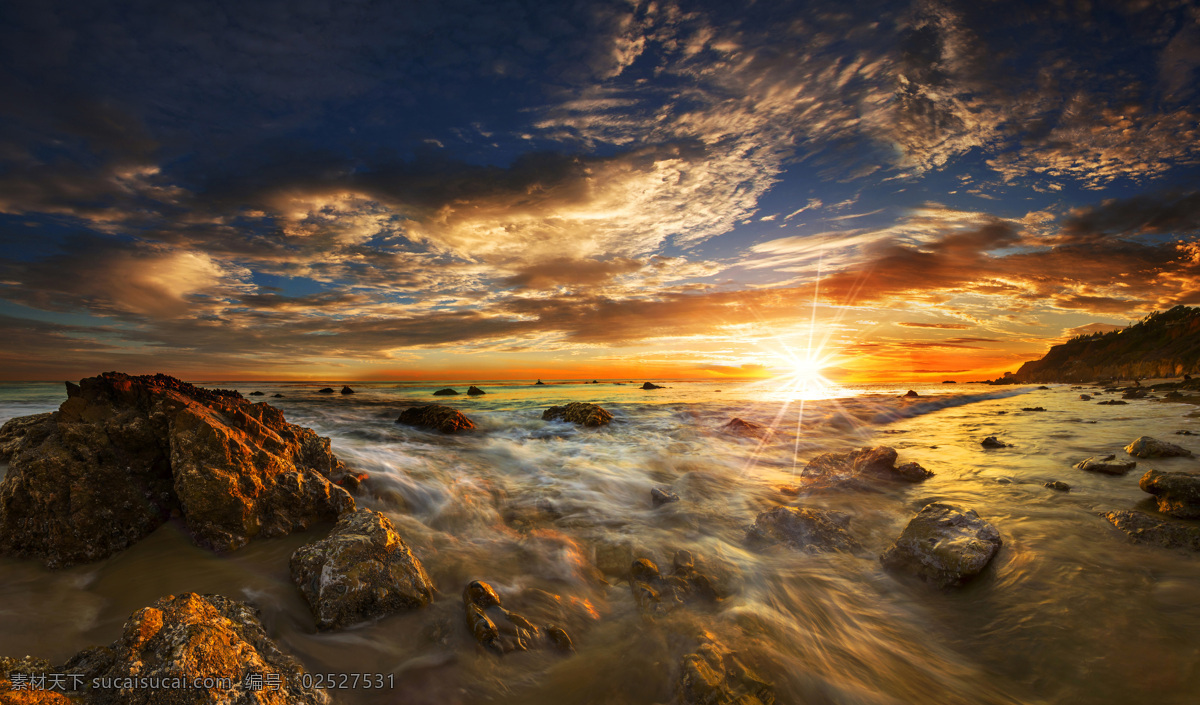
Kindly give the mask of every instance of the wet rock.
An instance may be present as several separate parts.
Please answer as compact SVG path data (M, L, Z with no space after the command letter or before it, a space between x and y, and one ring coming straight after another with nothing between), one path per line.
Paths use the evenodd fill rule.
M258 391L254 391L249 394L249 396L265 396L264 392Z
M918 393L913 390L909 390L903 395L901 396L908 398L917 397L921 396Z
M353 499L334 483L347 473L345 466L331 453L329 441L308 429L287 423L281 411L262 403L252 404L233 391L201 389L164 375L132 377L115 372L82 380L79 393L28 428L17 445L7 475L0 484L0 553L41 559L53 568L102 559L135 543L161 525L172 513L179 514L196 544L215 550L235 550L256 536L281 536L354 509Z
M887 570L910 574L939 587L949 587L963 584L982 571L992 559L1002 544L1000 533L993 525L979 517L974 510L965 510L948 504L935 502L926 506L910 521L892 547L879 558Z
M1184 395L1180 392L1176 390L1172 390L1165 394L1165 398L1173 399L1176 398L1182 398Z
M611 423L613 415L599 406L594 404L583 402L573 402L563 406L552 406L544 412L542 418L549 421L560 420L573 423L587 427L597 427Z
M1189 430L1179 430L1174 433L1177 435L1182 435L1189 436L1200 435L1193 432Z
M1041 386L1037 387L1037 390L1049 390L1051 389L1047 386Z
M434 429L446 433L472 430L476 427L467 417L457 410L450 407L433 404L421 406L411 407L402 411L395 423Z
M433 395L438 396L450 396L460 394L452 388L444 388L433 392Z
M1200 552L1200 526L1178 522L1160 520L1142 512L1134 511L1111 511L1101 515L1116 528L1128 535L1134 542L1175 549L1181 548Z
M1122 399L1141 399L1146 398L1149 390L1141 389L1126 390L1122 395Z
M711 633L701 632L700 644L696 651L683 657L678 692L678 701L683 705L772 705L776 702L773 684L763 678L742 663L733 652L721 645Z
M651 489L651 497L653 505L656 508L666 504L680 501L679 495L675 493L668 488L662 488L656 487Z
M390 520L382 514L368 509L360 509L342 516L325 539L302 546L293 553L290 562L291 578L308 601L320 629L337 629L404 610L426 606L432 599L434 588L422 565L396 531Z
M343 386L340 393L344 395L354 394L355 390L347 386Z
M737 435L749 437L764 437L772 432L769 427L753 422L746 421L736 417L721 427L723 431Z
M0 703L7 705L69 705L77 701L58 691L72 685L72 681L68 678L55 689L53 685L53 677L49 674L60 673L49 661L26 656L20 659L8 658L0 658Z
M1043 407L1024 407L1021 411L1032 412L1040 412L1047 410Z
M1044 484L1045 487L1058 491L1067 492L1071 491L1071 486L1065 482L1059 481L1049 481Z
M267 636L260 621L258 611L251 606L216 595L185 594L169 596L135 612L125 624L123 635L107 648L84 650L65 665L66 672L80 675L88 685L98 680L100 687L90 689L86 702L90 705L208 705L214 703L233 705L313 705L331 702L325 690L304 687L306 672L296 659L282 652ZM136 684L135 679L155 679L159 682L213 683L212 687L142 688L120 687L121 683ZM278 686L252 691L242 684L253 673ZM226 689L217 678L233 684Z
M1133 457L1146 458L1171 457L1192 457L1192 452L1180 446L1162 441L1146 436L1141 436L1123 449Z
M1170 516L1187 519L1200 519L1200 474L1181 472L1163 472L1151 469L1139 480L1139 487L1144 491L1155 496L1159 511Z
M485 582L476 580L468 584L462 593L467 625L475 640L488 650L501 654L546 646L565 652L574 651L572 642L566 631L556 625L546 625L540 628L523 616L504 608L499 596L492 586Z
M855 552L863 548L848 532L851 516L842 512L818 508L781 506L759 514L748 535L751 540L762 540L784 544L798 550L809 552L820 552L837 550Z
M676 551L671 574L662 575L656 563L646 558L634 560L630 569L630 588L639 607L648 614L660 615L670 612L694 598L710 602L720 601L721 597L707 576L696 570L692 554L685 550Z
M1092 396L1088 394L1082 394L1079 396L1080 400L1088 401L1092 400Z
M934 474L915 463L906 463L899 466L895 465L898 454L892 447L878 446L845 453L825 453L811 460L802 471L801 476L813 482L825 484L844 484L853 486L870 487L874 480L883 479L911 482L922 481Z
M1110 400L1098 402L1098 405L1127 405L1128 402L1121 400L1117 400L1113 399L1115 400Z
M633 544L627 540L600 540L594 544L594 564L603 574L611 576L627 577L630 565L633 559Z
M651 390L665 388L663 387L649 382L645 382L640 389L647 390Z
M32 432L39 438L43 438L48 435L53 426L51 419L53 412L9 419L0 429L0 462L8 462L21 445L26 436ZM41 442L32 439L31 443Z
M981 446L985 448L1001 448L1012 447L1012 446L1001 441L994 436L990 436L981 441Z
M319 390L318 389L318 393L325 394L332 394L334 393L334 389L330 387L326 387Z
M1115 460L1115 455L1111 454L1103 457L1090 457L1072 466L1077 469L1111 475L1123 475L1132 469L1137 465L1136 461L1119 462L1111 462Z
M538 379L535 384L535 386L540 386L538 385L544 386L545 383L542 380Z
M472 385L467 389L467 394L473 396L484 395L487 393L476 386Z
M273 398L282 398L285 396L279 393L277 393L273 395Z

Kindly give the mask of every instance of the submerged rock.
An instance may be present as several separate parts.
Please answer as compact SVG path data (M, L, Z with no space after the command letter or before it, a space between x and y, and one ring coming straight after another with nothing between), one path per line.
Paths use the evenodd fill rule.
M912 390L908 390L902 397L909 398L918 397L920 396L916 391Z
M613 415L599 406L594 404L583 402L573 402L563 406L552 406L544 412L542 418L549 421L560 420L577 424L587 427L597 427L611 423Z
M125 624L123 636L109 646L81 651L63 667L66 673L78 675L89 686L96 682L101 687L91 688L85 701L90 705L206 705L214 703L233 705L317 705L331 702L325 690L313 688L300 662L280 650L264 631L255 607L219 596L187 593L177 596L169 595L135 612ZM243 683L251 673L274 685L253 692ZM188 683L178 687L120 687L137 684L137 679L153 679L159 683ZM194 686L198 679L204 687Z
M640 389L647 390L651 390L665 388L663 387L649 382L645 382Z
M1105 401L1098 402L1098 405L1127 405L1128 402L1121 400L1109 400Z
M546 625L540 628L523 616L503 608L500 597L490 584L477 580L468 584L463 593L463 602L468 629L479 644L487 649L499 654L528 650L541 646L551 646L560 651L569 652L574 650L573 644L567 632L556 625Z
M1000 533L993 525L979 517L974 510L965 510L948 504L935 502L926 506L910 521L894 544L879 559L888 570L910 574L939 587L949 587L963 584L982 571L992 559L1002 544Z
M330 387L326 387L319 390L318 389L318 393L325 394L332 394L334 393L334 389Z
M710 602L720 601L721 597L713 586L709 578L695 569L694 559L690 551L680 550L674 556L672 572L666 575L661 574L656 563L646 558L634 560L630 569L630 587L635 600L643 611L652 614L667 614L694 597Z
M473 396L484 395L487 393L476 386L472 385L467 389L467 394Z
M1133 469L1137 465L1136 461L1118 462L1109 462L1115 460L1115 455L1111 454L1103 457L1090 457L1072 466L1077 469L1111 475L1122 475Z
M805 507L781 506L759 514L748 536L752 540L757 539L786 544L795 549L810 552L819 552L836 550L856 552L862 549L862 545L847 532L851 518L849 514L833 510Z
M1011 445L1003 442L994 436L989 436L980 443L983 448L1002 448L1011 447Z
M434 588L422 565L396 531L388 518L382 514L368 509L360 509L342 517L325 539L302 546L293 553L290 562L291 578L308 601L320 629L336 629L384 616L402 610L426 606L432 599Z
M471 430L475 429L475 424L459 411L450 407L440 405L430 404L431 405L416 406L406 409L396 418L396 423L434 429L446 433Z
M344 395L354 394L356 390L354 390L348 386L343 386L340 393Z
M1134 511L1111 511L1102 515L1107 520L1116 528L1126 534L1137 543L1156 545L1165 548L1181 548L1200 552L1200 526L1171 521L1160 520L1142 512Z
M1043 407L1026 407L1022 408L1022 411L1031 412L1042 412L1047 410Z
M1171 457L1192 457L1192 452L1180 446L1157 440L1148 436L1141 436L1123 449L1132 456L1142 458Z
M1080 400L1088 401L1092 400L1092 396L1088 394L1082 394L1079 396Z
M1049 481L1044 484L1045 487L1058 491L1068 492L1072 489L1070 485L1061 481Z
M450 396L459 394L455 389L451 388L444 388L433 392L433 395L438 396Z
M763 678L742 663L733 652L721 645L710 632L701 632L700 644L696 651L683 657L678 692L678 701L683 705L772 705L776 702L773 684Z
M895 449L884 445L845 453L825 453L811 460L800 475L814 482L869 487L873 480L884 479L912 482L919 482L934 474L914 462L895 465L898 455Z
M750 437L764 437L772 432L769 427L753 422L746 421L735 417L720 428L726 432L738 435Z
M58 410L26 427L15 448L8 473L0 484L0 553L41 559L52 568L103 559L142 539L177 511L196 544L215 550L235 550L256 536L280 536L354 509L353 498L330 480L340 480L348 471L331 452L329 441L308 429L287 423L280 411L264 403L251 403L233 391L201 389L164 375L133 377L116 372L82 380Z
M668 488L653 487L651 491L652 504L656 508L665 504L681 501L679 495L675 493Z
M1181 472L1162 472L1152 469L1143 475L1139 482L1139 486L1142 490L1155 496L1159 511L1170 516L1188 519L1200 519L1200 474Z

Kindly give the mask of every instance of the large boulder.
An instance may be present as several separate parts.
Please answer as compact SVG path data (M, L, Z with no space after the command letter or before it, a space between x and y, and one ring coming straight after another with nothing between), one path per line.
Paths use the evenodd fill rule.
M456 409L440 405L431 404L407 408L396 418L396 423L433 429L446 433L471 430L475 429L475 424L468 418Z
M484 395L487 393L476 386L472 385L467 389L467 394L473 396Z
M310 430L287 423L280 411L264 403L251 403L233 391L201 389L164 375L136 377L108 372L67 387L70 395L57 411L28 422L13 452L10 469L0 485L0 554L38 558L53 568L102 559L149 535L173 513L178 513L197 544L216 550L234 550L257 536L280 536L354 509L353 499L336 484L348 471L330 450L329 441Z
M870 486L876 480L883 479L910 482L922 481L934 474L914 462L896 465L898 455L895 449L884 445L845 453L825 453L811 460L802 471L801 476L812 483L858 486Z
M311 686L307 674L296 659L282 652L266 635L255 608L217 595L185 594L167 596L135 612L125 624L123 635L109 646L83 651L64 666L64 672L79 677L88 689L85 701L91 705L294 705L313 705L331 702L325 691Z
M1113 475L1123 475L1138 465L1136 461L1115 461L1115 455L1111 454L1103 457L1094 456L1086 459L1072 466L1077 469L1104 474Z
M1142 458L1173 457L1192 457L1192 452L1178 445L1158 440L1148 436L1141 436L1123 449L1132 456Z
M1168 548L1179 548L1200 552L1200 527L1179 522L1160 520L1142 512L1122 510L1124 511L1112 511L1102 515L1116 528L1126 534L1136 543L1148 544Z
M612 414L597 405L584 402L573 402L563 406L552 406L543 413L542 420L561 420L588 427L598 427L610 423L613 418Z
M851 552L861 550L861 545L847 531L851 517L846 513L819 508L781 506L759 514L749 533L749 538L781 543L796 549L811 552L838 550Z
M645 382L640 389L645 390L652 390L664 388L662 386L654 384L650 382Z
M992 559L1002 544L1001 536L993 525L979 517L974 510L965 510L945 503L931 503L923 508L907 525L893 546L880 557L882 565L889 570L914 575L938 587L949 587L963 584L982 571Z
M1167 515L1188 519L1200 519L1200 474L1181 472L1162 472L1152 469L1143 475L1139 482L1139 486L1142 490L1155 496L1157 501L1159 511Z
M683 657L678 690L678 701L683 705L771 705L776 702L773 685L743 664L736 654L725 647L711 633L701 632L700 644L696 651Z
M452 388L444 388L433 392L433 395L438 396L450 396L460 394Z
M290 566L293 581L305 596L316 618L318 629L335 629L384 616L402 610L426 606L432 599L434 588L422 565L383 514L367 509L360 509L342 516L326 538L298 548L291 557Z
M17 451L25 438L31 432L38 432L47 433L52 425L45 423L50 420L53 412L48 412L29 416L13 418L6 422L0 429L0 462L8 462Z

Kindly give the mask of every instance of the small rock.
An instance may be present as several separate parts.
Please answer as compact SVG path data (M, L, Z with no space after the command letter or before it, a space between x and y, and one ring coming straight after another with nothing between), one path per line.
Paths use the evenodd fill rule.
M467 584L462 596L468 628L478 643L485 648L500 655L516 651L524 651L548 644L562 651L573 651L574 647L570 638L564 630L554 625L546 625L540 628L523 616L505 609L498 594L490 584L477 580Z
M343 386L340 393L344 395L354 394L356 390L354 390L348 386Z
M1147 436L1141 436L1123 449L1133 457L1145 458L1168 457L1192 457L1192 452L1177 445L1157 440Z
M990 436L981 441L981 446L985 448L1000 448L1013 447L1009 444L1007 444L999 440L994 436Z
M1159 520L1142 512L1132 511L1111 511L1101 515L1115 527L1125 533L1137 543L1149 544L1167 548L1181 548L1200 552L1200 527L1179 522Z
M906 398L919 397L919 394L913 390L909 390L902 396Z
M753 540L763 540L785 544L795 549L810 552L820 552L838 550L854 552L861 550L862 546L847 531L851 518L848 514L832 510L804 507L781 506L759 514L747 537Z
M1178 398L1182 398L1184 395L1180 392L1176 390L1172 390L1165 394L1165 398L1172 398L1170 399Z
M663 387L649 382L645 382L640 389L646 390L650 390L659 389L663 388Z
M890 570L914 575L932 584L943 588L963 584L982 571L992 559L1002 544L1001 536L994 526L979 517L974 510L966 510L947 504L934 502L926 506L910 521L892 547L879 558L883 566Z
M433 392L433 395L438 396L445 396L458 395L459 393L455 390L451 388L444 388Z
M262 396L266 395L263 392L259 391L254 391L249 394L249 396Z
M487 393L476 386L472 385L467 389L467 394L473 396L484 395Z
M538 379L535 384L534 386L544 386L545 383L542 380Z
M651 497L653 505L656 508L664 504L681 501L679 495L666 488L654 487L651 491Z
M330 387L326 387L319 390L318 389L318 393L327 394L333 394L334 390Z
M768 427L754 422L749 422L736 417L720 428L724 431L738 435L752 437L763 437L769 434L772 430Z
M1194 473L1178 472L1163 472L1151 469L1139 480L1139 486L1142 490L1155 496L1157 501L1159 511L1170 516L1187 519L1200 519L1200 475Z
M695 652L683 656L677 700L683 705L773 705L776 701L773 684L761 677L742 663L733 652L721 645L711 633L702 632L700 636L701 643Z
M396 420L396 423L436 429L444 433L452 433L460 431L473 430L476 425L458 410L449 407L433 404L421 406L411 407L403 411Z
M1111 475L1122 475L1133 469L1137 465L1136 461L1118 462L1113 462L1116 456L1111 454L1103 457L1090 457L1072 466L1077 469Z
M611 413L594 404L583 402L573 402L563 406L552 406L543 413L542 420L561 420L589 427L598 427L610 423L613 417Z
M1134 390L1129 390L1123 393L1122 399L1142 399L1147 397L1148 391L1144 389L1138 389Z
M1189 430L1180 430L1175 432L1176 435L1182 435L1187 436L1200 435L1193 432Z
M1067 492L1071 491L1071 486L1065 482L1059 481L1049 481L1044 484L1045 487L1058 491Z
M1079 396L1080 400L1088 401L1092 400L1092 396L1088 394L1082 394Z
M825 453L811 460L802 471L801 476L812 481L828 484L844 484L864 486L870 486L869 480L878 479L886 479L912 482L923 481L934 474L912 461L896 467L897 452L893 448L886 446L878 446L845 453Z
M1037 387L1037 390L1049 390L1051 389L1047 386L1041 386Z
M1046 409L1042 407L1024 407L1021 411L1032 412L1037 412L1046 411Z
M695 569L694 559L689 551L681 550L674 557L672 572L668 575L660 574L658 566L651 560L644 558L633 561L630 570L630 587L636 602L643 611L654 614L666 614L693 598L699 598L711 602L719 601L721 597L713 586L709 578Z
M277 393L273 395L273 398L284 398L284 395L280 394L281 393Z
M1121 400L1117 400L1113 399L1115 400L1110 400L1098 402L1099 405L1127 405L1128 402Z

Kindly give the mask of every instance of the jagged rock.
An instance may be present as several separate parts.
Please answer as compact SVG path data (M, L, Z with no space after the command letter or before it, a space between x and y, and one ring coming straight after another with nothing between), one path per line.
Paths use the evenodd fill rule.
M1011 447L1010 444L1007 444L999 440L994 436L990 436L981 441L981 446L985 448L1002 448Z
M27 656L21 659L0 658L0 702L4 705L69 705L77 701L70 698L60 691L73 686L76 681L65 677L60 684L53 683L53 674L61 672L48 661ZM34 684L34 678L39 680Z
M542 380L538 379L535 384L534 386L538 386L540 385L544 386L545 383Z
M1092 396L1088 394L1081 394L1079 397L1081 400L1088 401L1092 400Z
M452 388L444 388L433 392L433 395L438 396L450 396L460 394Z
M1141 436L1123 449L1133 457L1146 458L1169 457L1192 457L1192 452L1180 446L1162 441L1146 436Z
M630 570L630 587L636 602L643 611L653 614L666 614L694 597L711 602L719 601L721 597L713 586L709 578L695 569L694 559L690 551L680 550L674 556L672 572L668 575L662 575L654 561L644 558L633 561Z
M561 651L569 652L574 650L572 642L566 631L556 625L546 625L540 628L523 616L503 608L499 595L490 584L477 580L468 584L463 593L463 601L468 628L476 640L485 648L499 654L515 651L524 651L540 646L550 645Z
M681 501L679 495L666 488L654 487L651 491L651 497L653 505L656 508L664 504Z
M1137 543L1156 545L1166 548L1181 548L1200 552L1200 526L1171 521L1164 521L1139 511L1111 511L1101 515L1115 527L1125 533Z
M759 514L749 533L749 538L782 543L798 550L817 552L836 550L855 552L863 548L848 532L851 516L842 512L818 508L781 506Z
M329 480L340 480L348 471L330 450L329 441L310 430L287 423L280 411L264 403L252 404L233 391L201 389L164 375L133 377L116 372L82 380L76 392L55 411L27 427L12 456L10 469L0 485L0 554L39 558L52 568L99 560L128 547L157 528L173 512L178 512L196 543L215 550L234 550L256 536L280 536L354 509L353 498Z
M700 645L695 652L683 656L678 692L678 699L681 705L773 705L775 701L774 686L742 663L733 652L721 645L710 632L701 632Z
M613 415L597 405L584 402L573 402L563 406L552 406L543 413L542 420L561 420L589 427L596 427L608 424L612 420Z
M902 397L910 398L914 397L918 397L920 396L916 391L912 390L908 390Z
M733 434L751 437L763 437L771 433L771 428L754 422L749 422L735 417L722 427L722 430Z
M933 473L912 462L896 466L897 453L892 447L878 446L845 453L825 453L811 460L801 473L802 477L819 484L841 484L866 487L871 486L872 480L885 479L915 482L931 477Z
M651 390L665 388L663 387L649 382L645 382L640 389L647 390Z
M326 387L319 390L318 389L318 393L325 394L332 394L334 393L334 389L330 387Z
M1047 410L1043 407L1024 407L1021 411L1032 412L1040 412Z
M450 407L434 404L429 405L410 407L402 412L395 422L408 425L435 429L445 433L452 433L460 431L472 430L476 427L467 417L457 410Z
M1068 492L1072 489L1070 485L1061 481L1049 481L1044 484L1045 487L1058 491Z
M1142 490L1155 496L1157 501L1159 511L1170 516L1188 519L1200 519L1200 474L1181 472L1163 472L1151 469L1139 480L1139 486Z
M1115 400L1110 400L1098 402L1098 405L1127 405L1128 402L1121 400L1117 400L1113 399Z
M31 432L43 434L47 433L51 426L46 423L51 419L53 412L49 412L30 416L13 418L6 422L0 429L0 462L8 462L19 448L23 439Z
M467 394L473 396L484 395L487 393L476 386L472 385L467 389Z
M348 386L343 386L340 393L344 395L354 394L356 390L354 390Z
M926 506L910 521L894 544L880 558L881 563L889 570L911 574L939 587L949 587L963 584L982 571L992 559L1002 544L1000 533L993 525L980 518L974 510L965 510L948 504L935 502Z
M326 538L300 547L291 555L290 566L292 579L307 599L320 629L336 629L384 616L402 610L426 606L432 599L434 588L422 565L396 531L390 520L382 514L368 509L360 509L342 516Z
M331 702L325 690L303 687L307 677L299 661L283 652L265 635L257 610L251 606L216 595L185 594L169 595L135 612L125 624L123 635L108 647L83 651L65 665L65 673L80 675L90 688L86 701L90 705L294 705L317 705ZM252 673L273 685L254 692L243 684ZM189 687L199 679L212 683L213 687ZM151 679L160 685L156 688L145 684ZM164 683L188 683L171 687Z
M249 396L265 396L265 393L264 393L260 391L254 391L249 394Z
M1111 454L1103 457L1090 457L1072 466L1077 469L1111 475L1123 475L1132 469L1137 465L1136 461L1120 462L1110 462L1115 460L1115 455Z

